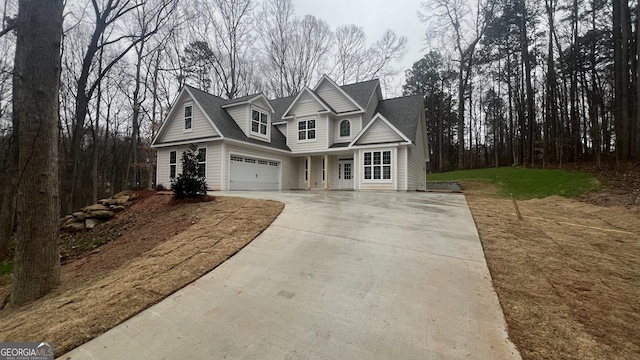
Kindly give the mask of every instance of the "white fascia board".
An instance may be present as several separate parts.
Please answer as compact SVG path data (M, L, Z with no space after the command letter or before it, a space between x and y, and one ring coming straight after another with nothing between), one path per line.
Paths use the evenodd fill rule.
M185 140L168 143L158 144L153 144L152 143L151 148L159 148L175 146L190 144L194 144L206 142L218 141L224 139L221 137L211 137L209 138L205 138L194 140Z
M234 139L226 138L225 137L225 142L240 144L244 146L253 147L260 148L258 149L263 149L275 152L283 153L288 155L292 155L293 154L289 151L274 148L262 145L260 145Z

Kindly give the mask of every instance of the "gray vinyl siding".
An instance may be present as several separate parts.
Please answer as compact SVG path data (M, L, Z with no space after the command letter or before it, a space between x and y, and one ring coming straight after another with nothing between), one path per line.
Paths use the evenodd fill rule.
M174 148L158 148L157 151L157 161L156 180L156 184L164 187L168 189L170 188L170 173L169 169L170 151L174 150Z
M221 190L221 155L222 145L220 141L210 142L199 146L201 147L206 146L207 150L207 156L206 163L207 161L206 175L207 187L211 190Z
M281 186L282 190L286 190L295 189L297 184L295 178L297 171L297 167L292 158L286 155L270 152L267 150L254 148L249 145L245 146L233 144L226 144L225 169L224 189L228 191L230 168L230 155L233 154L255 157L257 159L261 159L280 162L281 180Z
M175 110L173 116L167 119L166 129L163 129L163 133L158 140L158 143L164 143L174 141L188 140L196 137L199 138L217 136L218 134L215 130L212 125L207 119L204 114L185 92L182 98L182 101L176 103L177 108ZM190 132L184 132L184 107L188 104L192 105L192 127Z
M338 177L338 162L339 156L331 155L333 156L329 156L329 189L337 189L339 188Z
M367 129L365 134L356 142L360 145L369 144L373 144L398 141L403 141L403 139L392 129L385 123L380 119L378 119Z
M316 115L314 116L300 116L295 120L289 120L288 124L287 143L292 152L308 152L326 150L327 148L327 130L328 115ZM315 141L308 141L298 142L298 121L311 119L315 117L316 123L316 137Z
M316 101L309 93L305 93L300 99L299 97L297 104L285 115L290 116L294 116L294 114L297 119L303 116L316 115L320 111L326 111L323 105Z
M182 173L182 167L181 160L183 152L189 149L189 145L176 146L159 148L157 154L157 184L161 185L168 189L171 189L170 170L170 151L176 151L176 176ZM198 144L198 148L207 148L206 169L206 180L208 189L213 190L220 190L220 169L221 171L220 161L221 143L218 141Z
M397 166L397 176L398 190L402 191L407 190L406 186L407 174L407 170L406 157L407 147L398 147Z
M416 145L408 148L408 190L423 190L425 187L425 175L426 160L425 153L425 143L423 137L421 134L425 126L423 120L420 120L418 126L420 126L416 138Z
M339 124L341 120L337 120L330 117L329 118L329 123L328 127L327 136L329 138L327 143L328 147L334 144L340 133L335 131L335 129L339 126L335 124Z
M313 156L311 160L312 171L311 174L311 189L324 189L324 184L322 180L322 160L325 156Z
M242 105L228 108L225 109L231 117L246 134L247 132L247 111L248 105Z
M338 113L353 111L357 111L358 107L354 104L344 95L337 89L327 82L325 82L321 88L317 92L318 96L319 96L330 106Z

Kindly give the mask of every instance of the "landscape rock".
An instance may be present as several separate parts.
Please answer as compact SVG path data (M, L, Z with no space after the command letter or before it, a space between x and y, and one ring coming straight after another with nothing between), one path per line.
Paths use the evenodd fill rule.
M76 212L72 214L76 221L82 221L86 219L86 213L82 212Z
M105 210L94 210L96 211L92 211L87 214L87 218L92 219L109 219L114 216L114 212L113 211Z
M96 204L88 206L82 209L86 213L97 211L103 211L108 210L108 207L104 206L106 205L99 204Z
M129 190L124 190L126 191L122 191L112 196L112 198L116 199L125 196L132 196L134 194L133 192Z
M110 209L112 211L115 213L121 212L125 210L125 207L121 205L114 205L116 206L111 206Z
M127 203L129 201L130 197L130 196L125 195L120 197L119 197L115 199L117 205L123 205Z
M71 215L67 215L64 217L59 219L59 225L62 226L66 223L71 219L73 219L73 216Z
M85 224L84 222L70 221L62 226L62 230L64 231L71 232L76 232L81 231L85 229Z
M96 219L86 219L84 224L86 229L93 229L96 225L100 223L100 221Z
M113 198L109 198L107 199L102 199L98 201L98 204L104 205L106 206L118 204L117 203L118 200Z

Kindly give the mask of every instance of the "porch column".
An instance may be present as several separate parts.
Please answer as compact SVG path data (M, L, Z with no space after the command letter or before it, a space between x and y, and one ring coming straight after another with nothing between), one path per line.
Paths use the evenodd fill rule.
M306 160L307 162L307 190L310 190L311 188L312 174L312 169L311 156L308 156Z
M324 155L324 179L325 177L324 189L327 190L329 189L329 157L328 155Z

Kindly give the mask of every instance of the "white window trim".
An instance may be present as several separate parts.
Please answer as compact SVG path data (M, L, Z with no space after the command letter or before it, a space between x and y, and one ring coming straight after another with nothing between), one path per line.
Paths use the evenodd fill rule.
M350 139L352 134L352 121L349 119L343 119L339 121L338 126L338 131L339 139ZM347 121L349 124L349 135L347 136L342 136L341 131L341 124L345 121Z
M270 112L264 109L255 106L251 106L249 113L249 132L251 136L263 138L268 139L270 135L271 116ZM262 115L263 114L267 116L266 130L266 134L262 134L260 131L261 122L258 123L258 132L253 131L252 125L254 121L253 118L253 111L255 111Z
M361 178L363 183L392 183L395 181L394 176L394 164L397 160L394 163L394 153L393 149L389 148L390 149L376 149L364 150L361 152L362 162L361 168L362 168ZM373 152L380 152L381 154L380 165L373 165ZM373 171L374 166L380 166L381 170L381 179L373 179L374 169ZM391 152L390 153L390 164L384 164L383 161L384 158L383 153L387 151ZM384 166L390 166L390 179L383 179L384 175ZM365 179L365 166L371 166L371 179ZM365 165L364 158L366 153L371 153L371 165Z
M177 178L178 173L177 162L177 154L178 154L177 150L173 150L169 152L169 180L171 180ZM175 173L173 177L171 175L171 167L174 166L175 166ZM175 153L175 162L172 163L171 160L171 154L174 153Z
M183 104L183 114L182 112L183 118L183 122L182 120L183 127L183 131L184 133L188 133L193 131L194 123L194 109L193 102L187 102ZM186 120L185 113L187 107L191 107L191 114L190 118L191 120L190 128L185 128L186 124Z
M209 156L207 146L201 146L203 147L198 147L196 151L198 156L199 154L200 149L204 149L205 151L205 161L203 162L199 161L199 158L198 161L198 166L200 166L200 164L204 164L205 168L204 175L205 181L208 177L207 178L208 164L208 158Z
M298 143L305 143L316 142L318 138L318 122L317 118L313 117L311 118L306 118L298 119L296 122L296 126L295 130L296 138ZM306 139L302 140L299 139L299 132L304 130L299 130L299 123L301 123L302 122L307 122L307 127L304 131L306 132ZM311 120L315 121L315 126L313 130L315 131L315 136L313 139L309 139L308 136L309 129L308 128L308 121L309 121Z

